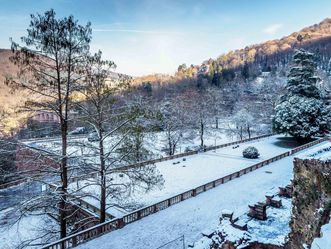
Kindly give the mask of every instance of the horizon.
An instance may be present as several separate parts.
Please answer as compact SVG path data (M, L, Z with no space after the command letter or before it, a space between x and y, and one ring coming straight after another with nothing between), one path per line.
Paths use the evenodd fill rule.
M269 2L258 0L251 3L239 0L234 3L227 1L211 1L204 3L197 1L154 1L149 0L139 1L94 1L40 0L32 2L22 0L11 2L4 0L0 0L0 4L4 7L0 9L0 29L2 34L0 38L0 48L10 48L9 36L16 41L26 34L30 19L30 14L43 13L51 8L55 10L58 17L73 15L83 25L89 21L92 23L93 37L91 44L91 51L103 50L103 58L113 60L117 65L116 72L136 76L158 73L165 74L174 74L180 64L184 63L198 65L210 58L214 58L233 50L275 39L279 39L292 33L320 22L329 16L331 8L331 2L321 0L317 7L316 2L295 0L287 4L285 0ZM299 7L301 15L293 15Z

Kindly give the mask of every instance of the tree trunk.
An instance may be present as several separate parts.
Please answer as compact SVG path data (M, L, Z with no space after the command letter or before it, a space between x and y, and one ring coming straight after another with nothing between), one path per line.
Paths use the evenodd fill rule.
M68 177L67 166L67 120L62 118L61 125L62 149L61 170L62 186L60 196L61 194L61 199L59 204L60 226L60 237L62 238L66 237L67 227L66 217L67 205L66 206L67 198Z
M168 147L168 152L170 156L174 154L173 151L173 145L171 137L171 133L169 129L167 132Z
M104 149L103 138L101 129L99 129L100 138L99 143L100 155L99 153L100 159L100 181L101 179L100 188L101 195L100 198L100 223L101 223L105 222L106 218L106 183L105 164Z
M220 128L219 127L219 121L218 117L215 117L215 121L216 129Z
M173 155L173 148L171 147L173 147L171 142L169 139L169 154L170 156Z
M204 138L203 140L204 132L204 125L202 121L200 121L200 135L201 145L200 145L202 149L204 145Z

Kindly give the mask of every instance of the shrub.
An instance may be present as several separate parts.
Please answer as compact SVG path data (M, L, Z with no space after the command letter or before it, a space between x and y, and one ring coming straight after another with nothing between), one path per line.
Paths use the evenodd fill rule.
M244 149L243 153L243 157L247 158L254 159L258 158L260 155L258 151L255 147L249 146L251 147L246 147L248 148Z

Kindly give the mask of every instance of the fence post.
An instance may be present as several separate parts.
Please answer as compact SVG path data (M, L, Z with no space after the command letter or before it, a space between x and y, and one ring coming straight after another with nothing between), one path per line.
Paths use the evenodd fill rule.
M124 222L123 218L124 217L118 219L118 229L123 228L125 226L125 222Z
M61 249L66 249L65 242L64 240L63 243L62 241L60 245Z
M72 238L72 245L73 247L77 246L77 237L76 236Z

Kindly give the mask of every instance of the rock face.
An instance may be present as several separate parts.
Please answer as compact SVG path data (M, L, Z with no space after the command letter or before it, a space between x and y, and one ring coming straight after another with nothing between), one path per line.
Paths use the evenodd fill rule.
M283 246L271 245L261 243L257 242L255 242L244 248L242 249L283 249ZM236 249L236 248L231 242L227 242L220 248L223 249Z
M322 225L328 222L328 218L330 214L331 204L331 162L317 160L315 159L301 159L295 158L294 162L293 201L291 227L291 231L287 248L294 249L305 249L305 245L310 246L314 238L320 236L320 229Z

